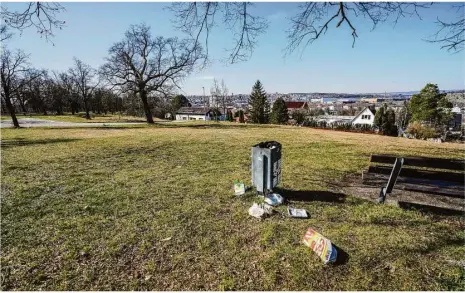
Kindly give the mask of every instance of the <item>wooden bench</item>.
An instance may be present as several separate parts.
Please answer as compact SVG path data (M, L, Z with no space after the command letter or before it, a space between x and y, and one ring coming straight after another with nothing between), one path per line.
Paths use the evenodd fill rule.
M382 186L379 195L378 202L383 203L387 195L390 194L394 188L399 189L459 198L464 198L465 187L464 189L465 160L445 159L421 157L398 157L390 155L372 155L370 162L377 164L369 166L368 170L362 173L363 183L369 185Z

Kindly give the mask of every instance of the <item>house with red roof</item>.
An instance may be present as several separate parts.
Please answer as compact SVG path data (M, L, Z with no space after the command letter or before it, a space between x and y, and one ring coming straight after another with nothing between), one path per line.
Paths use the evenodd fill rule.
M294 111L299 109L303 109L308 110L308 103L306 102L295 102L289 101L291 102L285 102L285 104L287 108L289 113L293 112Z

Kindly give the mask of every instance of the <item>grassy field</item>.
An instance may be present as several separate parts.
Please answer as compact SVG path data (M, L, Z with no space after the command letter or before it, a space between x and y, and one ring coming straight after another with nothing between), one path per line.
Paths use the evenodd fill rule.
M465 261L465 225L463 217L435 215L403 210L395 206L378 205L351 195L337 194L329 189L330 183L340 181L345 175L358 172L368 166L370 153L384 153L455 158L463 158L464 146L457 144L438 144L424 141L293 127L265 127L231 124L188 124L133 128L38 129L2 129L1 281L3 290L463 290L465 286L465 269L456 263ZM291 219L278 214L261 221L248 215L248 209L257 198L250 192L241 198L233 196L232 183L237 178L250 183L250 146L263 140L277 140L283 144L283 168L282 189L306 193L312 200L293 202L294 206L307 209L312 218L303 220ZM302 238L310 226L329 238L347 258L342 264L325 266L311 250L302 244ZM286 206L277 209L284 213Z
M133 116L112 114L92 114L92 119L89 120L84 118L85 113L81 113L73 115L69 113L64 115L27 115L17 114L17 119L24 118L36 118L40 119L67 122L95 123L100 123L123 122L146 122L145 118ZM8 115L2 115L0 120L11 120L11 117ZM154 118L155 122L156 121L161 119Z

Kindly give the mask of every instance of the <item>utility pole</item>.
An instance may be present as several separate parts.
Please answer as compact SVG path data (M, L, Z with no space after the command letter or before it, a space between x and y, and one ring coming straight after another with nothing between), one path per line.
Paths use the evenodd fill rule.
M202 87L203 91L203 95L204 99L203 98L204 102L204 108L206 108L206 100L205 91L204 87Z

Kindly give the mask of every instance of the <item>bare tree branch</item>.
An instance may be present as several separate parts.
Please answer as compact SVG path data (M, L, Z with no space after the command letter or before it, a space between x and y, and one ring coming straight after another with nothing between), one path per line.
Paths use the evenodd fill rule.
M252 15L249 11L253 4L246 2L178 2L171 5L168 9L173 12L175 17L173 22L175 27L180 30L189 34L192 39L199 41L201 35L204 34L206 51L204 62L209 58L208 41L212 28L216 25L215 18L219 12L223 12L222 17L223 23L227 29L233 33L235 39L233 48L229 49L230 53L228 59L229 64L247 60L251 55L257 43L258 36L266 31L268 23L264 18Z
M345 22L350 29L353 38L352 47L354 47L357 36L356 29L352 22L352 18L356 18L362 16L370 20L373 24L372 31L380 23L386 22L390 17L394 17L394 26L400 18L417 15L420 19L418 9L423 8L429 8L431 4L403 2L340 2L336 3L328 2L313 2L309 3L304 3L299 6L301 11L291 19L291 28L288 32L288 45L285 50L288 55L302 45L304 49L316 40L326 33L330 24L337 19L336 28L340 27Z
M56 18L57 14L65 11L65 9L60 3L46 2L28 2L25 10L19 11L11 11L3 4L1 7L0 16L4 21L6 26L22 31L27 28L31 27L35 27L38 33L48 41L54 36L53 29L62 29L65 25L65 21L61 21Z
M464 49L465 43L465 4L462 3L451 7L456 9L458 16L456 20L442 21L438 18L436 22L438 26L438 31L434 34L428 39L425 41L432 43L437 43L441 44L441 49L445 49L456 53L460 52Z
M8 28L5 24L1 24L0 27L0 42L2 43L10 39L13 35L13 34L8 31Z

